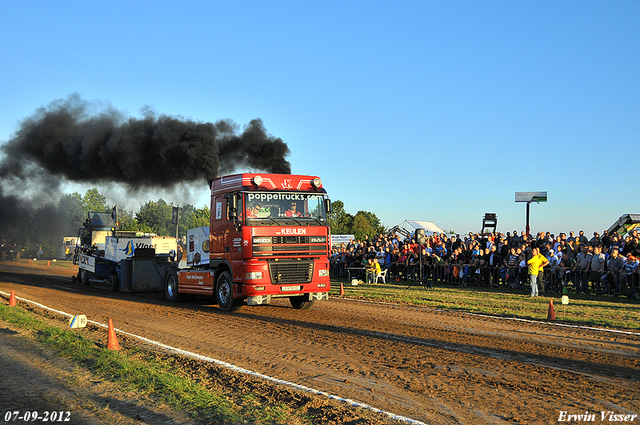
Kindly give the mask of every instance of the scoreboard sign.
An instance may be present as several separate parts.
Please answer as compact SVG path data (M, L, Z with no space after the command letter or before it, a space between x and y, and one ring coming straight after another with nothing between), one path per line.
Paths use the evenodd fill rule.
M515 192L515 202L547 202L547 192L546 191L542 192Z

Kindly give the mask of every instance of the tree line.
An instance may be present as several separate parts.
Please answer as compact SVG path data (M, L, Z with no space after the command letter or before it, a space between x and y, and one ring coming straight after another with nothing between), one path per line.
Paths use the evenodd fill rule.
M77 237L80 229L90 212L111 212L114 206L95 188L91 188L83 195L77 192L63 195L59 200L57 205L48 205L31 212L25 210L16 215L10 226L1 226L2 250L14 249L24 257L34 257L39 247L42 247L45 257L56 257L64 237ZM152 233L162 236L176 236L176 224L172 222L172 212L175 205L160 199L156 201L149 201L142 205L138 211L117 208L118 230ZM178 237L186 236L186 229L209 225L210 207L197 208L190 204L179 205L178 230Z
M354 215L347 212L344 207L344 203L339 200L331 202L331 211L329 215L329 222L331 229L331 233L335 235L342 234L353 234L356 240L364 240L366 235L371 239L382 233L386 233L385 227L381 224L380 220L374 213L360 210Z
M35 256L39 247L43 248L45 257L55 257L62 245L63 237L77 237L80 228L90 212L111 212L114 206L95 188L91 188L83 195L77 192L63 195L59 200L57 205L48 205L32 212L22 211L10 225L0 226L0 237L2 241L2 251L12 248L21 253L22 257L30 258ZM142 205L138 211L117 208L118 230L152 233L162 236L176 236L176 224L172 222L172 212L175 205L160 198L156 201L149 201ZM332 234L353 234L356 239L372 238L386 230L373 212L359 211L354 215L347 212L342 201L336 200L331 205L329 220ZM190 204L179 205L178 230L178 238L185 236L188 229L209 225L210 211L208 206L197 208Z

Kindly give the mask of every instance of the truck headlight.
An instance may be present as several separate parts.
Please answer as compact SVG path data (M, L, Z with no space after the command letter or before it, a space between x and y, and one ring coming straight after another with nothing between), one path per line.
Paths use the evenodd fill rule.
M322 277L328 277L329 275L329 270L327 269L323 269L319 270L319 276Z
M257 280L262 279L263 275L263 272L249 272L245 274L245 280Z

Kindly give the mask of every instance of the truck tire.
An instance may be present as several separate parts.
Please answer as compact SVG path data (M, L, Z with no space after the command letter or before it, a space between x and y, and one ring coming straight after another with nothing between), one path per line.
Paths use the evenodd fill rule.
M81 285L88 285L90 276L90 272L84 269L80 269L79 273L80 277L79 277Z
M181 300L181 295L178 291L178 285L179 285L176 271L172 269L169 269L165 277L165 283L164 287L165 291L165 297L168 301L173 302L177 302Z
M228 312L238 310L241 306L241 301L233 299L233 282L230 275L226 270L218 276L216 287L216 294L217 302L221 310Z
M299 296L297 297L290 297L289 299L291 304L294 309L308 309L314 304L315 300L309 301L303 296Z
M118 275L116 274L111 274L109 278L108 284L108 288L110 292L117 292L119 289L119 282Z

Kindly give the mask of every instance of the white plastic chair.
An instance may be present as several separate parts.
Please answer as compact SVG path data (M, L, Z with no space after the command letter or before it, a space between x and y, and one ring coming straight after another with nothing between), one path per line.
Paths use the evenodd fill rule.
M386 269L376 274L375 283L378 283L378 279L382 277L383 283L387 284L386 283L386 276L388 269Z

